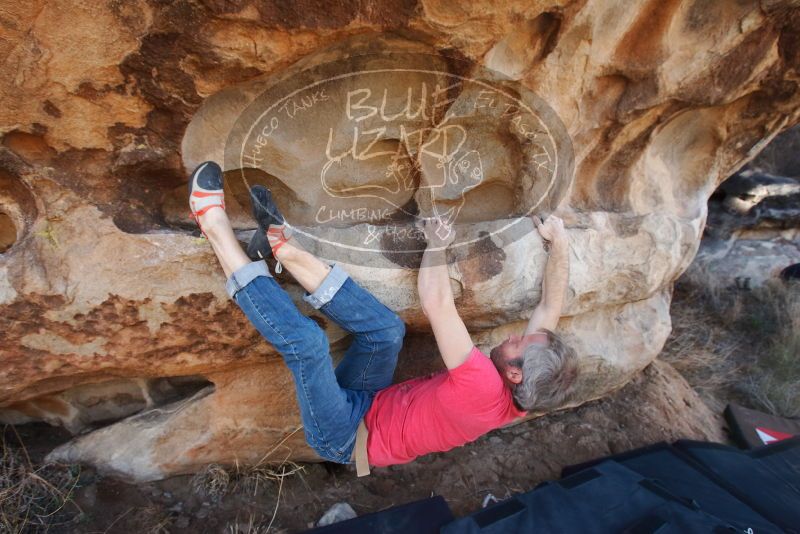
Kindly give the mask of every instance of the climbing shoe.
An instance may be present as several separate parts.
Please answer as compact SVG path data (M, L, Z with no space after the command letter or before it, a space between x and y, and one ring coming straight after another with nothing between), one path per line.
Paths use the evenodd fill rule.
M192 217L200 228L203 235L207 237L200 224L199 217L215 206L224 209L223 175L220 166L212 161L206 161L198 166L192 174L188 182L189 198L189 203Z
M253 216L258 224L259 228L252 237L247 249L248 256L253 260L266 259L270 254L274 256L277 251L291 238L291 230L288 226L273 199L270 190L260 185L255 185L250 190ZM283 269L279 261L276 265L276 272L280 273Z

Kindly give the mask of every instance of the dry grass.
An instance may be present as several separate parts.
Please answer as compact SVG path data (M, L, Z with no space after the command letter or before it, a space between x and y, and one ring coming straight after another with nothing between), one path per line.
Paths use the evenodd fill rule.
M230 470L217 464L212 464L192 478L192 486L194 491L216 500L227 494L241 491L255 496L260 489L264 488L269 484L277 483L277 494L275 500L275 506L271 517L268 522L261 520L256 522L254 516L249 517L248 523L241 523L238 518L234 524L228 525L227 530L233 534L261 534L269 531L276 517L281 500L283 484L285 478L302 472L305 468L285 458L281 463L268 462L264 460L253 466L241 466L238 462Z
M800 282L789 285L772 284L760 290L752 292L743 309L745 313L740 318L739 325L743 330L751 332L751 338L763 334L763 339L754 344L763 347L755 364L750 370L750 375L743 385L744 391L750 394L758 405L772 413L788 417L800 417Z
M232 534L261 534L269 531L276 517L281 500L284 478L303 472L304 468L288 459L292 451L283 444L303 427L299 427L287 435L274 446L254 465L244 466L236 461L231 469L212 463L192 478L192 486L194 491L217 500L229 492L244 492L255 496L259 490L277 482L277 493L273 512L268 522L262 520L256 521L254 515L250 516L247 523L241 523L238 518L233 524L228 525L226 530ZM278 451L285 451L285 456L281 461L269 460Z
M194 476L191 482L194 492L216 500L229 493L243 492L256 495L258 491L272 483L280 483L285 477L293 475L303 470L302 466L287 460L277 463L264 463L252 466L243 466L237 463L231 467L225 467L218 464L211 464Z
M140 514L141 519L144 527L142 531L151 534L170 534L173 521L173 516L158 506L151 505L143 509Z
M250 514L246 520L242 520L237 517L233 523L229 523L225 528L225 532L229 534L266 534L269 530L271 526L271 521L262 516L257 518L254 514Z
M732 400L779 415L790 417L800 416L800 284L776 280L760 288L748 290L715 286L713 276L695 269L683 277L677 285L672 309L673 332L665 347L662 357L674 365L707 400L717 399L723 403Z
M736 351L741 346L742 340L732 336L724 329L714 323L714 319L701 307L694 306L684 300L675 300L672 309L673 330L661 356L675 367L700 394L707 398L714 396L730 387L737 382L741 366L736 360Z
M112 522L102 531L94 532L90 532L90 534L109 534L123 531L123 518L125 521L124 531L135 532L145 534L169 534L174 521L174 517L162 508L155 505L151 504L144 507L131 507L122 513L116 516Z
M194 476L191 483L194 491L217 500L229 492L243 491L255 496L259 489L271 483L279 482L279 493L284 478L300 472L305 468L287 459L292 451L283 444L303 427L299 427L292 432L285 436L274 446L257 462L253 465L241 465L237 460L232 467L227 467L216 464L211 464ZM271 459L274 453L280 450L287 453L280 461Z
M62 512L69 503L77 507L70 498L78 482L79 471L76 467L56 464L37 465L32 462L24 445L12 427L5 427L2 439L2 458L0 462L0 532L16 533L27 532L44 532L57 525L63 518ZM16 438L17 446L11 445L5 438L10 428Z
M236 479L241 482L239 485L243 491L251 494L256 495L259 489L270 483L276 482L282 484L284 478L295 474L304 470L304 467L290 461L285 460L279 464L250 466L240 469L238 465L236 467L237 472Z

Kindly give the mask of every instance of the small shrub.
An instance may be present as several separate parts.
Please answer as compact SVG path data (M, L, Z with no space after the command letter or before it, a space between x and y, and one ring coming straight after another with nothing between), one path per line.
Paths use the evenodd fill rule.
M228 492L231 486L231 476L227 469L217 464L209 464L201 471L194 475L191 482L192 488L195 493L206 496L217 501Z

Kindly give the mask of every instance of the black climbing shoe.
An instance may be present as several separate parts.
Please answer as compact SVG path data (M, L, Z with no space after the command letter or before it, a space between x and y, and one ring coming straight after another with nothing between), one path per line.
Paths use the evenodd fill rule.
M275 249L284 243L289 239L284 233L274 228L270 232L270 225L280 226L286 224L284 219L273 199L270 191L262 185L255 185L250 190L253 216L259 227L251 239L246 252L249 257L255 261L269 257L272 253L272 249L267 238L268 231L280 239Z

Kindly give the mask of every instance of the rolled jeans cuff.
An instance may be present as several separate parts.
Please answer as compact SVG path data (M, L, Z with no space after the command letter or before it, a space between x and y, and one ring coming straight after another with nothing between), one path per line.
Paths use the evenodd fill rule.
M238 291L242 289L257 277L262 276L272 277L264 261L256 261L245 265L234 272L226 282L226 290L230 297L233 299Z
M345 282L349 276L338 264L335 264L317 289L311 294L306 294L303 299L316 309L319 309L333 298Z

